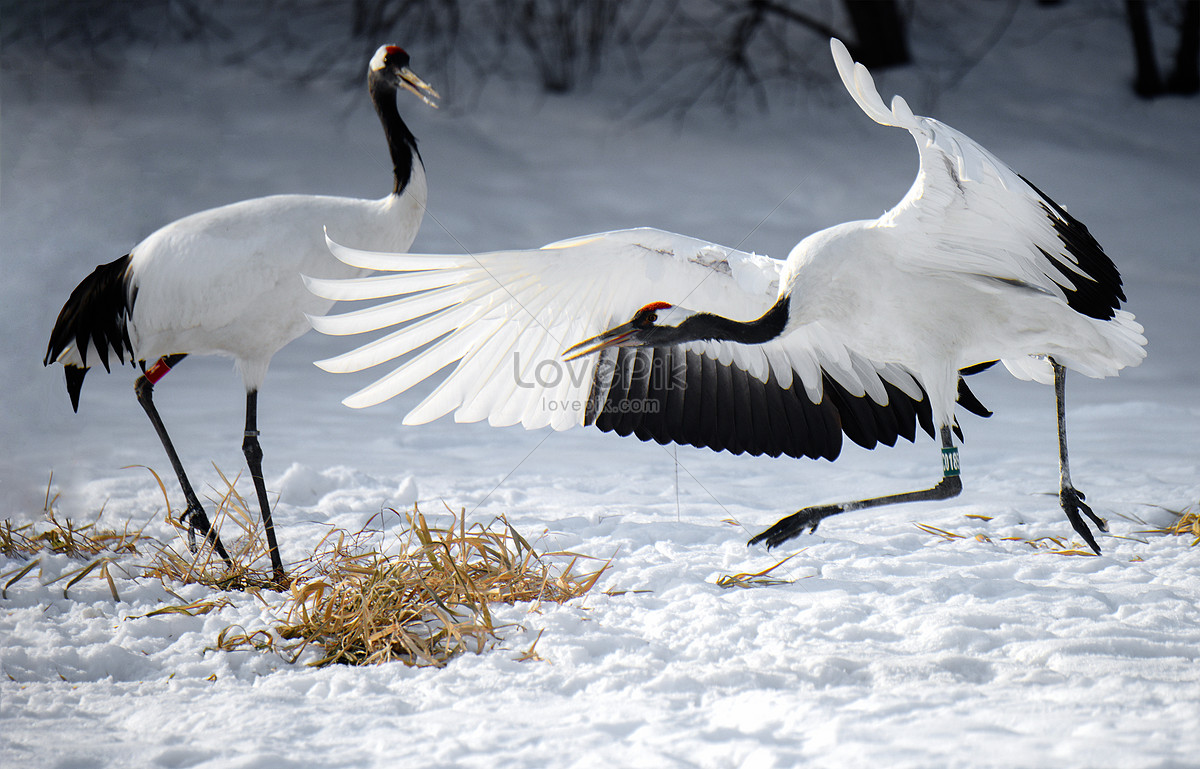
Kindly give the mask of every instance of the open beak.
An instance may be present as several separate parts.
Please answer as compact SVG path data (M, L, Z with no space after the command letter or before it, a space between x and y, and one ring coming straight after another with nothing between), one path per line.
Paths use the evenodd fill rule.
M613 347L631 346L640 343L632 338L639 330L630 322L614 328L574 345L562 353L567 362L592 353Z
M407 67L402 67L399 72L402 87L415 95L431 107L437 108L438 104L432 101L430 97L437 99L441 98L435 89L420 78Z

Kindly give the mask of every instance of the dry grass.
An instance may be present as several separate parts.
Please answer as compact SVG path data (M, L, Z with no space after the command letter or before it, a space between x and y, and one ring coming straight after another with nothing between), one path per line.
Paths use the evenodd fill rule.
M1097 556L1092 551L1061 537L1047 536L1034 539L1019 537L999 537L1000 542L1016 542L1025 544L1035 550L1045 551L1055 555L1093 557ZM971 540L990 544L994 540L981 532L972 536L960 534L923 523L913 523L919 530L947 541L964 540ZM988 516L971 514L963 517L977 520L988 521L993 520Z
M61 554L76 559L84 559L104 553L117 555L138 553L138 545L149 539L139 531L131 531L127 525L122 531L98 528L98 518L91 523L80 525L68 518L59 521L53 510L48 510L44 521L17 526L8 520L0 522L0 554L10 557L24 559L43 552Z
M795 556L791 555L763 570L752 573L742 573L721 575L716 581L716 585L723 588L747 588L776 586L795 583L795 580L770 576L773 571Z
M121 531L99 528L98 523L102 510L91 524L78 525L68 518L60 518L54 507L59 496L50 494L51 476L41 521L18 526L7 520L0 522L0 554L29 562L21 568L0 576L0 580L6 579L4 591L40 566L42 553L61 554L87 564L51 580L48 585L68 578L67 590L94 570L107 579L115 600L120 600L108 568L119 561L130 576L157 578L166 583L199 584L218 590L238 590L281 589L273 581L257 514L251 514L248 506L235 488L237 478L231 481L217 469L226 488L215 504L214 525L224 533L233 565L230 569L206 546L193 553L183 546L183 537L172 543L165 543L144 533L144 526L133 530L128 522ZM183 535L187 531L172 513L167 492L160 476L148 468L156 481L164 500L167 521ZM130 564L130 558L149 558L147 563ZM235 537L228 537L232 529L241 533Z
M215 528L221 533L233 566L227 566L209 546L202 546L194 553L181 545L186 537L186 528L171 512L168 493L160 477L151 469L167 508L167 521L181 533L176 546L162 544L151 553L150 562L143 567L144 575L159 579L165 583L199 584L218 590L280 590L284 587L276 584L270 569L269 556L261 529L261 518L235 488L240 475L231 480L214 465L224 487L215 503L211 519Z
M69 570L46 583L54 584L65 580L64 598L70 588L94 572L105 579L114 600L119 600L119 594L111 570L113 565L140 553L139 549L153 540L143 534L141 529L131 530L128 522L121 531L99 527L98 523L102 510L93 522L80 525L68 518L60 519L53 508L59 497L50 493L52 481L51 475L43 511L45 518L39 522L16 526L9 520L0 521L0 555L27 562L22 566L1 575L0 598L7 598L8 589L19 582L42 564L41 553L51 553L86 562L78 568Z
M317 651L314 667L338 663L361 665L397 661L417 666L440 665L464 651L482 652L499 631L490 609L491 603L546 602L561 603L589 592L608 565L581 574L574 571L581 557L571 553L538 553L502 516L487 526L465 524L465 513L454 516L447 528L432 527L416 508L406 515L407 526L388 549L365 547L366 532L351 536L342 531L331 532L292 583L286 602L286 617L268 631L225 630L217 641L220 649L252 648L275 651L294 661L310 648ZM531 646L521 659L538 659ZM551 564L566 560L561 570Z
M441 665L463 651L482 652L504 627L495 622L490 607L495 603L542 602L561 603L589 592L609 565L606 561L593 570L579 571L580 562L593 559L566 552L539 553L503 516L485 525L467 525L465 511L451 515L446 528L433 527L416 507L404 516L407 525L389 541L380 541L380 532L331 530L308 557L294 566L276 615L284 617L271 627L253 630L229 626L218 635L216 647L223 650L253 649L275 652L294 662L311 649L317 652L310 665L369 664L397 661L412 665ZM181 543L165 544L138 531L100 529L95 523L79 526L57 516L48 491L44 521L17 527L7 520L0 524L0 552L28 563L1 576L4 592L39 567L43 552L61 553L84 563L44 584L67 580L64 592L93 573L106 579L115 600L120 600L110 567L118 563L128 577L158 579L180 601L139 616L171 614L202 615L234 603L227 591L240 590L272 604L260 591L282 589L273 581L257 515L236 491L236 481L220 475L226 487L216 504L213 520L222 532L233 564L230 569L206 547L192 554ZM177 584L200 584L222 594L187 602L170 589ZM536 639L520 660L538 660ZM167 520L182 531L167 505ZM166 500L162 480L155 476Z
M80 526L69 519L58 520L54 507L59 495L51 495L52 475L48 487L43 512L46 518L43 522L15 526L8 519L0 523L0 554L10 557L24 559L42 552L61 554L77 559L84 559L104 553L116 555L138 553L138 544L148 539L142 534L142 530L131 531L128 524L120 531L98 528L98 521L103 512L98 513L94 522Z
M1134 534L1147 534L1189 536L1193 539L1189 546L1194 547L1200 544L1200 512L1196 506L1179 510L1161 507L1176 518L1174 522L1164 526L1139 530ZM1020 537L1002 537L998 539L1003 542L1021 542L1036 550L1044 550L1056 555L1073 556L1094 556L1094 553L1078 544L1061 537L1046 536L1032 540ZM991 538L981 533L969 536L921 523L914 523L916 527L925 532L949 541L968 539L983 542L993 542ZM963 517L985 521L993 520L988 516L970 514ZM1122 515L1127 519L1143 525L1150 525L1140 518ZM1119 537L1126 539L1132 539L1145 544L1149 541L1136 537Z
M1194 547L1200 544L1200 514L1196 505L1182 510L1163 509L1177 517L1173 523L1163 527L1147 529L1137 532L1143 534L1151 534L1185 536L1193 537L1189 546Z

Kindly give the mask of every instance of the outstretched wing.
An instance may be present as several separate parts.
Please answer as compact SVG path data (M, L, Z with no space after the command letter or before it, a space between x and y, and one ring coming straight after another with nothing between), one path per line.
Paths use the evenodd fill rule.
M703 341L670 348L619 349L564 363L560 354L571 345L628 320L638 308L656 300L746 321L760 316L777 301L781 262L681 235L645 228L596 234L554 243L540 249L465 255L420 255L365 252L329 244L336 257L350 264L391 274L351 280L305 279L313 293L334 300L388 299L384 303L339 315L311 318L315 329L328 334L355 334L399 326L390 334L317 365L332 372L353 372L403 357L392 371L344 401L352 407L373 406L451 367L434 391L405 417L405 424L421 424L451 413L459 421L563 429L586 424L640 438L756 454L836 457L844 434L866 447L914 436L917 422L932 430L922 388L903 368L870 362L816 331L794 330L762 346Z
M890 109L884 104L866 67L854 62L842 42L832 38L831 48L842 82L863 111L879 124L904 128L914 136L920 152L920 169L914 184L900 203L878 220L877 226L902 229L906 236L898 240L904 251L896 256L917 269L950 271L1054 295L1081 314L1101 320L1113 319L1125 298L1121 278L1114 264L1084 226L1032 184L964 134L932 118L915 115L901 96L894 96Z

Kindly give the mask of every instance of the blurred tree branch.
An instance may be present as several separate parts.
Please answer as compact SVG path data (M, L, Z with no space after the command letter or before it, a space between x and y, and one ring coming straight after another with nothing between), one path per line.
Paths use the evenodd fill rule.
M134 49L148 50L176 42L198 43L217 60L264 70L296 82L332 77L357 90L365 61L380 43L409 46L422 74L452 95L457 81L478 92L493 78L532 85L555 95L588 87L598 75L618 73L628 83L634 112L682 117L698 105L716 105L734 114L748 103L761 110L780 93L805 94L811 84L831 82L825 40L835 36L846 41L856 59L875 70L909 61L909 25L939 45L924 52L941 60L933 66L951 74L940 87L950 87L982 60L1006 31L1021 1L982 4L969 0L922 5L910 0L443 0L141 0L0 0L0 65L8 69L57 63L80 72L120 68ZM1080 14L1112 17L1124 9L1138 64L1137 92L1146 95L1200 92L1200 0L1110 0L1097 11L1082 3ZM1151 26L1179 29L1179 44L1165 78L1153 50ZM1039 0L1040 5L1068 6L1070 0Z
M1135 92L1143 98L1149 99L1166 94L1189 95L1200 93L1200 0L1182 0L1178 5L1178 18L1175 22L1179 32L1179 40L1171 71L1165 80L1161 76L1157 61L1152 32L1151 17L1147 0L1126 0L1125 7L1127 20L1132 38L1136 71L1133 87Z

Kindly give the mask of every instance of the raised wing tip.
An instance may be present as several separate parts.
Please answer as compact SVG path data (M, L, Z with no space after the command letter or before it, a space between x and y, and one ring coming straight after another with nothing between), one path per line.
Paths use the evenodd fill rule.
M867 67L855 61L844 44L836 38L830 38L830 47L839 75L848 92L863 111L877 123L911 129L917 124L916 118L903 99L894 98L890 108L880 96L873 77Z
M838 38L830 38L830 44L831 52L840 77L845 88L852 93L854 92L853 75L853 70L854 62L846 46Z
M402 426L418 426L426 424L434 420L430 418L424 418L415 416L416 409L415 409L404 416L402 420Z
M904 98L898 94L893 97L891 106L893 117L898 125L908 127L915 123L916 117Z

